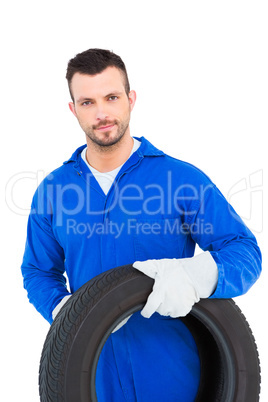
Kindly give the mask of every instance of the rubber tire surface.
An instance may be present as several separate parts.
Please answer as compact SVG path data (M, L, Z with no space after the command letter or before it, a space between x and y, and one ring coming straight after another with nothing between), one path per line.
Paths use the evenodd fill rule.
M95 387L95 377L98 359L104 344L112 331L121 320L142 308L151 292L154 281L135 269L130 264L104 272L82 286L67 302L62 308L51 326L45 341L40 362L39 379L40 402L97 402ZM201 362L201 379L196 402L252 402L259 401L260 385L260 370L258 354L254 339L249 326L242 313L232 299L203 299L193 307L192 312L182 319L193 335L197 345Z

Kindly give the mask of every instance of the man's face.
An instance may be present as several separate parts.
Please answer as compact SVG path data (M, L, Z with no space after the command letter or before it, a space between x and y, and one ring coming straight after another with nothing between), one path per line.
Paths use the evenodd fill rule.
M81 127L89 139L101 148L116 144L127 132L129 135L129 127L130 115L135 103L136 95L134 91L130 91L129 95L126 94L124 84L124 78L120 70L114 67L109 67L101 73L96 75L88 75L75 73L72 79L71 86L74 102L70 102L69 106L71 110L77 118Z

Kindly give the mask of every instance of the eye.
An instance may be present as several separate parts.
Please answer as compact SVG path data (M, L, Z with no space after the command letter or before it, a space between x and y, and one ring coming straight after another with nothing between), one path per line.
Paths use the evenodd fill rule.
M113 101L114 101L118 99L118 96L111 96L107 99Z
M81 101L80 104L82 106L88 106L93 104L93 101L89 100L83 100L85 101Z

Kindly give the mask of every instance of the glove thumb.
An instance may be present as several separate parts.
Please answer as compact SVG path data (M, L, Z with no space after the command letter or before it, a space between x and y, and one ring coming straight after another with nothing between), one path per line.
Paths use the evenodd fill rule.
M155 284L153 290L150 294L144 307L141 312L141 315L146 318L150 318L157 310L162 303L162 299L160 289L158 289L158 287L156 283Z

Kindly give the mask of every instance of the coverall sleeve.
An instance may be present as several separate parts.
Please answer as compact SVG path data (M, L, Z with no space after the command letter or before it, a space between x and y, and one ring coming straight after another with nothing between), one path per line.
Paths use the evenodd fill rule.
M36 213L36 209L33 201L30 215L28 221L26 245L22 264L21 268L24 282L24 287L27 291L29 300L42 315L47 320L52 324L52 312L63 297L69 294L66 285L66 280L63 274L65 273L64 262L65 258L63 249L57 241L49 224L44 216Z
M209 251L217 264L219 272L217 287L211 298L231 298L246 293L259 277L261 272L261 253L255 237L215 185L212 185L206 192L203 202L194 218L194 222L199 225L200 230L194 231L191 235L195 242L205 251Z

